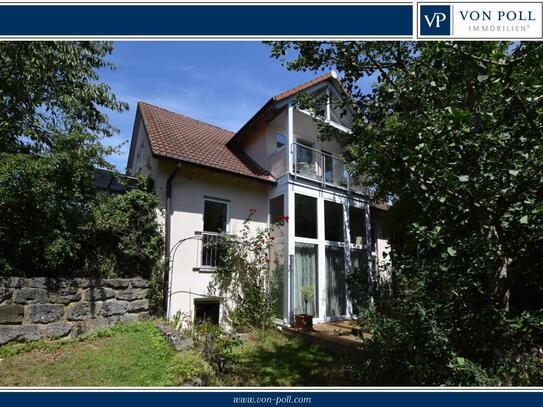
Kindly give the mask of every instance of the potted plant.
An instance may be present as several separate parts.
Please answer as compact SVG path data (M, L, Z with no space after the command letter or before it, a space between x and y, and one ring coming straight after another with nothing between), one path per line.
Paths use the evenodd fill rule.
M305 314L299 314L295 315L296 326L303 331L311 331L313 328L313 315L309 315L307 309L308 311L308 306L309 302L313 299L314 295L314 285L304 285L300 290L301 295L305 305Z

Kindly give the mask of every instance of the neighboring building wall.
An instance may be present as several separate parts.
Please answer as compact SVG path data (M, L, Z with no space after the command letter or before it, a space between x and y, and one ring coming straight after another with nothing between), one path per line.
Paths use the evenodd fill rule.
M388 241L383 231L383 217L386 213L381 210L377 209L372 209L371 214L373 231L372 234L375 241L374 246L375 250L372 254L376 259L376 264L379 282L382 285L386 285L390 284L392 278L391 271L391 262L389 254L391 249Z
M142 174L150 178L154 184L154 189L161 200L162 207L165 207L166 181L167 177L175 167L174 163L158 159L153 157L147 135L141 118L136 124L136 138L134 150L134 156L131 167L128 170L132 176L136 176Z
M229 205L229 216L228 233L235 234L241 230L243 222L252 207L257 210L253 218L252 228L266 227L268 219L268 208L267 191L269 187L264 183L233 175L214 172L200 168L184 165L172 184L171 246L172 250L180 240L186 239L172 255L171 261L173 266L170 277L171 284L170 291L169 318L179 311L193 316L194 300L207 298L210 294L208 287L213 274L199 269L201 249L201 242L200 238L194 238L196 233L203 230L204 201L206 197L227 201Z
M147 317L149 309L148 293L149 282L142 278L121 279L112 279L64 278L60 279L39 277L33 278L10 277L12 278L0 278L0 345L11 341L36 340L43 338L59 338L113 325L119 323L139 321Z

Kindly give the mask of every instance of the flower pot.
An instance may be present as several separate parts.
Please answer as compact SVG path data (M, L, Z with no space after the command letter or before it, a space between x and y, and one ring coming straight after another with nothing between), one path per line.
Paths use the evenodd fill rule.
M298 314L296 315L295 316L295 320L296 328L297 328L303 331L312 331L313 329L313 317L312 315L304 314Z

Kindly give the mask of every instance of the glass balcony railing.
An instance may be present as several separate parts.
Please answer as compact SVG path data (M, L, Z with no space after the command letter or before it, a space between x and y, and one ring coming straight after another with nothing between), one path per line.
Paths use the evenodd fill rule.
M316 150L308 146L298 143L293 144L294 163L293 174L299 176L317 181L321 183L323 187L327 185L363 194L366 194L366 188L362 187L359 182L353 179L346 169L342 160L330 154Z

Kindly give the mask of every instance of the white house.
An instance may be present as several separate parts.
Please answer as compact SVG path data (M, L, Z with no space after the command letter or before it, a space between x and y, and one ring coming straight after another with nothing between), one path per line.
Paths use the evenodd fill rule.
M347 283L348 276L357 271L363 271L360 278L370 282L378 278L376 264L384 261L383 254L388 250L386 240L381 238L380 212L385 209L382 205L372 204L368 195L347 172L340 157L346 148L338 142L318 140L316 121L310 113L297 108L294 97L300 92L325 94L331 99L339 97L343 89L336 75L332 72L273 97L236 133L142 102L138 103L128 162L129 172L134 175L141 172L150 177L165 209L166 256L170 265L167 288L167 316L171 317L179 311L194 318L208 317L222 321L221 299L210 295L208 284L221 255L204 243L213 240L220 230L236 235L250 208L257 209L250 227L265 227L283 214L290 220L276 236L270 264L277 281L276 289L278 304L276 312L278 320L288 324L295 314L304 311L299 289L304 285L314 285L315 295L309 311L314 314L316 322L353 317L353 295ZM349 132L349 115L342 115L328 102L324 120L343 131Z

